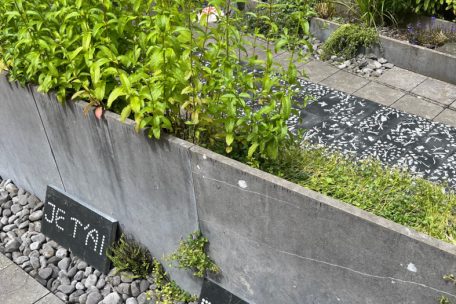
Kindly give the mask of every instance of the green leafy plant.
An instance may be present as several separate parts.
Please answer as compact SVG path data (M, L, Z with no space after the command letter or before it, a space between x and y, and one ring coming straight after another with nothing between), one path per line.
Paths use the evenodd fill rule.
M354 7L350 7L352 11L355 11L361 21L368 26L372 27L381 26L388 24L393 24L394 26L397 22L397 17L411 9L412 1L410 0L354 0Z
M132 273L134 278L146 278L152 271L152 258L148 250L136 242L131 239L128 239L123 233L118 242L111 247L108 251L108 257L119 272L126 271Z
M403 170L387 168L377 161L373 160L356 161L339 153L331 153L321 148L317 148L311 145L306 145L302 147L292 147L283 150L277 160L262 163L260 168L266 171L313 190L350 204L377 215L450 243L456 244L456 194L448 191L441 185L437 185L421 178L414 177Z
M197 300L196 297L191 295L187 292L183 290L177 285L175 281L171 281L168 277L162 266L158 260L154 258L153 263L153 277L156 288L152 295L152 293L148 291L148 295L149 301L154 296L155 303L160 304L173 304L177 302L189 303Z
M415 25L409 24L407 27L407 38L411 44L421 45L430 48L435 48L444 44L450 41L456 41L456 29L448 30L443 29L437 26L434 26L434 21L429 28L424 28L419 22Z
M217 273L221 272L219 268L209 257L206 252L208 244L208 239L204 237L200 231L196 231L188 236L187 240L182 240L178 248L175 253L171 254L167 259L169 261L173 261L177 263L177 267L183 269L190 269L194 271L193 274L197 277L204 277L207 272Z
M331 18L335 15L336 11L336 9L334 3L330 1L326 0L325 1L321 1L317 2L314 6L314 9L316 13L319 18L327 19Z
M247 20L251 31L253 32L257 30L259 34L269 38L278 38L284 29L288 30L298 37L302 37L309 34L308 30L309 26L309 19L316 15L314 8L315 1L301 0L268 0L258 3L256 6L254 12L247 13Z
M379 39L376 30L373 28L367 28L359 25L351 24L343 24L334 32L331 35L323 45L322 48L322 58L327 59L334 55L335 55L349 59L354 57L361 47L367 48L372 46L377 43Z
M290 84L296 82L297 71L292 58L279 76L274 68L273 53L293 45L293 39L286 28L277 38L277 42L268 41L263 51L266 56L260 59L254 54L246 59L247 65L241 65L241 55L246 52L245 45L249 43L238 27L243 15L236 13L219 14L217 23L208 25L209 14L200 14L201 1L169 0L87 0L81 1L5 0L0 3L0 46L3 51L0 57L8 65L10 79L25 83L37 84L40 92L55 91L60 102L70 98L88 100L89 105L111 109L119 113L122 119L134 119L137 130L147 129L150 137L159 138L166 132L226 154L234 154L251 159L275 158L282 143L290 138L286 122L293 111L291 105L292 91L287 89ZM231 1L212 0L208 3L218 11L237 12ZM293 29L308 30L308 23L300 21L300 26L293 25ZM263 73L248 73L254 69L260 69Z
M415 2L413 5L414 11L418 13L425 13L433 15L437 14L443 10L451 10L456 16L456 1L454 0L415 0Z

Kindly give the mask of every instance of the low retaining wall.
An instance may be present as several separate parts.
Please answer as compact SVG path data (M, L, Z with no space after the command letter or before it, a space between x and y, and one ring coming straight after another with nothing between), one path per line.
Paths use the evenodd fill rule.
M456 301L456 289L442 280L443 275L456 272L456 246L442 242L242 164L168 135L162 141L150 140L143 134L135 134L132 121L122 124L116 114L106 113L104 120L97 120L91 112L86 118L83 113L84 103L68 103L64 106L57 103L53 97L8 84L3 75L0 79L0 175L12 177L18 185L31 189L43 199L46 184L57 184L96 208L117 218L125 231L132 234L158 257L171 252L177 247L180 238L199 228L210 240L210 254L222 269L222 274L212 278L224 287L249 302L261 304L296 303L435 303L442 294ZM186 271L172 271L173 278L186 288L197 294L202 281L193 279Z
M435 78L449 83L456 84L456 56L440 52L420 46L412 45L406 42L380 35L380 46L368 51L374 53L379 56L383 56L399 67L427 76ZM311 21L311 32L318 40L325 41L333 31L334 32L341 24L314 17Z

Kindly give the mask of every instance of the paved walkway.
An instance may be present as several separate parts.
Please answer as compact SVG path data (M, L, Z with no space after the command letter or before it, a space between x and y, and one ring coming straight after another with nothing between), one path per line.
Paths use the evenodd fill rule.
M63 302L54 295L47 289L41 285L31 277L28 274L2 254L0 252L0 304L63 304Z
M309 80L301 79L299 85L291 86L296 93L295 106L299 108L305 95L313 95L316 99L300 111L301 124L297 117L290 118L289 125L291 129L301 128L306 130L304 139L353 156L358 159L375 158L388 165L408 168L412 173L430 180L440 182L448 182L450 187L456 190L456 86L396 67L387 71L378 78L373 77L369 78L361 77L338 68L328 63L316 60L305 63L298 63L297 68L306 72ZM287 51L275 56L279 64L287 64L289 57ZM264 51L255 51L259 56L264 58ZM249 55L253 53L253 48L247 48Z
M456 85L451 84L403 69L396 67L387 71L379 77L375 77L365 78L338 68L332 64L318 60L313 59L307 63L297 63L298 70L306 72L309 81L319 84L385 105L408 113L413 114L438 122L444 123L456 127ZM290 56L288 52L282 52L274 57L278 64L286 65ZM265 58L264 52L257 48L254 52L261 58ZM252 47L247 47L247 52L250 56L253 52Z

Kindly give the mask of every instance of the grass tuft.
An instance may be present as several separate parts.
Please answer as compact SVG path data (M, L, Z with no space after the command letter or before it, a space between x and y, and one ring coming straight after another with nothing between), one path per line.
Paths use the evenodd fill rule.
M282 153L277 161L271 161L262 165L262 169L266 171L313 190L355 206L372 213L450 243L456 244L456 193L445 191L445 187L411 175L404 170L383 167L380 162L374 160L356 161L339 153L330 153L324 149L306 145L304 148L294 147L288 149Z
M111 247L108 252L108 257L116 268L118 272L126 271L132 273L134 278L146 278L152 271L152 258L148 250L133 240L128 238L124 234L123 233L118 242Z

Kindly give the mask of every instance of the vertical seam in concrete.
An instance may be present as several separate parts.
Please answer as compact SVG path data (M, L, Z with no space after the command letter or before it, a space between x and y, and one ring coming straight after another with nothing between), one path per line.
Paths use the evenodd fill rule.
M422 84L427 80L429 79L429 76L423 75L427 77L426 78L418 84L409 90L407 91L412 94L418 95L420 94L417 94L413 93L413 90ZM418 74L417 72L416 74Z
M32 303L34 304L38 303L40 301L50 294L51 294L50 290L48 293L38 299L34 302Z
M368 81L367 83L363 85L358 89L356 90L352 93L350 94L354 94L365 87L371 83L372 83L372 80L367 79Z
M191 146L186 149L186 150L188 158L188 162L190 173L190 180L192 191L193 191L194 207L197 222L197 226L198 230L201 230L200 224L200 220L198 211L198 207L196 193L195 185L193 175L192 162L191 153L191 149L194 145Z
M393 107L393 105L397 104L399 101L408 95L410 94L406 93L405 94L392 103L389 107ZM407 111L406 113L408 113Z
M443 114L441 113L445 111L445 108L441 108L443 109L436 115L432 118L432 122L433 121L441 114Z
M335 72L329 75L316 83L324 85L326 84L322 83L324 81L338 73L342 71L340 68L339 70L338 70Z
M37 102L34 95L33 91L30 86L29 88L32 94L32 97L34 101L36 109L42 125L51 153L57 172L58 172L61 183L64 190L65 192L66 190L66 188L59 168L56 159L52 146L50 142L48 134L42 118L42 116L37 105Z

